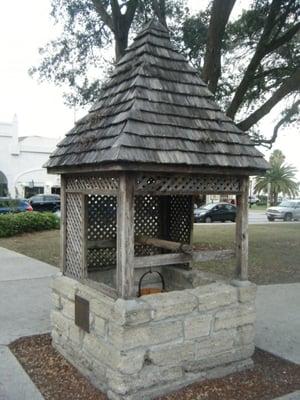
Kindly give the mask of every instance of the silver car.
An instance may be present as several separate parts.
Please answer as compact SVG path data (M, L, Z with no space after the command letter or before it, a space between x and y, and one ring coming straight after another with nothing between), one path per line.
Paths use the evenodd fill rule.
M282 219L285 221L299 220L300 218L300 200L286 200L281 202L278 206L272 207L267 209L266 214L269 221L273 221L276 219Z

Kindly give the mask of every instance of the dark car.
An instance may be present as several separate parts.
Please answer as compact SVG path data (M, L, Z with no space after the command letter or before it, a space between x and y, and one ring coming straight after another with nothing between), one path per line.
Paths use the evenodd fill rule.
M194 222L204 222L208 223L216 221L222 221L220 222L230 221L234 222L236 218L236 208L234 205L226 203L211 203L194 210Z
M28 200L34 211L41 211L56 212L61 209L60 208L60 196L58 195L37 195L28 199Z
M29 202L23 199L0 199L0 214L15 213L24 212L33 210Z

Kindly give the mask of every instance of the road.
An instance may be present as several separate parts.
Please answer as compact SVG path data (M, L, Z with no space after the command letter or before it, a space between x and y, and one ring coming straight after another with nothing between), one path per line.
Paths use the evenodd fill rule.
M249 224L269 224L286 223L278 219L276 222L270 222L268 221L266 216L265 211L251 211L251 209L249 209ZM221 224L223 223L216 222L212 223L215 225L217 224ZM226 224L233 224L230 222L226 222ZM295 223L299 223L299 221L297 222L292 222Z
M250 208L249 211L249 224L256 224L269 223L266 216L265 211L258 211L252 212Z

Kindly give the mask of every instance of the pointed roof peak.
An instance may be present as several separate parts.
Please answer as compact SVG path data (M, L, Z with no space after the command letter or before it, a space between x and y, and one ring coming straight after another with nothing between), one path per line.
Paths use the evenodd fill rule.
M114 71L104 87L98 101L92 108L87 116L81 119L58 146L57 150L51 155L47 167L65 169L74 166L84 166L92 169L93 166L110 162L123 164L134 163L142 165L181 166L213 168L234 168L257 172L267 168L263 155L256 149L247 134L239 130L232 120L224 114L213 100L213 95L184 56L177 51L171 43L167 28L154 17L142 29L119 61Z
M161 23L158 19L157 17L152 17L145 25L144 29L150 29L150 28L166 32L169 32L166 26Z
M134 40L136 40L148 33L155 33L160 36L167 37L165 36L169 37L169 31L166 26L165 26L155 17L151 18L146 24L144 24L142 28L138 33Z

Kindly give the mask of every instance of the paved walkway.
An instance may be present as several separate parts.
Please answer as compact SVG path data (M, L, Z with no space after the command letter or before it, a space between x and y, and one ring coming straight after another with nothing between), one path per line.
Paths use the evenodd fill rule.
M258 287L257 300L257 311L256 344L258 347L291 361L300 364L300 283L292 284L268 285Z
M58 269L45 263L30 258L0 247L0 366L0 400L40 400L44 399L9 349L7 345L19 337L42 333L49 332L50 328L50 321L49 314L51 298L51 294L49 284L52 276L58 274Z
M51 294L49 285L52 277L58 273L58 269L44 263L0 247L0 395L0 400L43 400L42 396L8 348L8 344L19 337L48 332L50 331L50 322ZM257 304L257 327L256 346L287 359L300 364L300 284L262 286L258 287ZM300 400L300 392L293 393L276 400Z
M295 392L294 392L276 399L274 400L300 400L300 390Z

